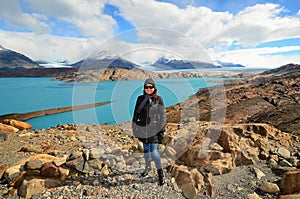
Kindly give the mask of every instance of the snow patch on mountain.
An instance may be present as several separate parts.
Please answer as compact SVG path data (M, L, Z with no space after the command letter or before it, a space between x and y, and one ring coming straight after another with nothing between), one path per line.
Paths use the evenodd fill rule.
M219 65L223 67L246 67L240 64L233 63L229 62L223 62L219 60L216 60L214 64L217 65Z
M1 45L0 46L0 50L8 50L6 49Z
M119 56L116 54L115 53L104 50L105 51L101 51L92 55L87 58L88 59L100 60L107 59L116 59L120 57L121 56Z
M48 63L38 64L41 66L45 68L59 68L72 67L66 63L62 62L56 62L54 63Z

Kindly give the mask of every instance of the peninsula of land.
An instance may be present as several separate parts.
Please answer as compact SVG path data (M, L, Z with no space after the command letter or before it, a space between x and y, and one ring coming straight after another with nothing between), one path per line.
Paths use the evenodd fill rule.
M12 119L24 121L34 118L43 116L48 115L55 114L72 111L90 108L99 106L103 105L108 104L111 102L109 101L105 102L101 102L97 103L89 104L74 106L65 107L49 109L45 110L41 110L25 113L14 113L2 115L0 117L0 122L4 121L6 119Z

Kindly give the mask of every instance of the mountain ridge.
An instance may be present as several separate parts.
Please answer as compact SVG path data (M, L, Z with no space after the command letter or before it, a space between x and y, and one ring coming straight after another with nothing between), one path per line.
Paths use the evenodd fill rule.
M165 56L161 56L163 57L160 57L150 65L161 69L194 69L211 68L220 68L220 66L215 65L211 63L198 61L191 61L167 57Z
M128 69L139 68L143 65L143 63L139 64L127 59L123 58L123 57L113 53L106 50L104 50L71 64L67 61L63 61L65 66L67 62L67 65L71 67L93 67L97 68L114 67L124 68ZM153 67L157 69L167 69L171 70L176 69L196 69L229 67L244 67L239 64L230 63L226 63L222 64L224 62L217 61L218 64L192 60L184 60L173 57L163 55L154 61L148 61L149 66ZM34 61L30 58L24 54L5 48L0 44L0 70L7 70L19 68L44 68L44 65L51 66L55 66L58 64L51 64L46 61L39 61L41 60Z
M0 69L3 70L7 70L17 68L36 68L40 67L39 64L28 57L22 54L9 49L4 48L1 44L0 47Z

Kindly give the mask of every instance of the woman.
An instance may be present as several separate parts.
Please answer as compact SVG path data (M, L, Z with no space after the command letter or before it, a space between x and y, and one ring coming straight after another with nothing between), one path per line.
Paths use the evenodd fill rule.
M164 177L162 165L159 152L158 151L158 143L162 140L164 132L164 127L166 120L164 105L163 99L157 95L157 89L155 83L152 79L147 79L144 83L144 90L143 95L139 96L137 99L134 111L133 119L132 124L133 132L134 136L138 138L143 144L144 152L144 157L146 165L143 173L141 174L143 177L148 175L151 170L151 160L153 160L156 166L159 180L159 184L160 186L164 184Z

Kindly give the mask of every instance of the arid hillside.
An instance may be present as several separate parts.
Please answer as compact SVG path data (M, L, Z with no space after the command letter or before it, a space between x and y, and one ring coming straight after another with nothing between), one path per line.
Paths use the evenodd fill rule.
M179 122L183 117L180 111L184 107L191 107L196 106L199 110L199 116L200 120L209 121L214 120L214 118L224 119L224 123L246 123L250 122L261 123L268 123L281 130L286 132L290 132L295 134L299 134L300 124L300 65L290 64L277 69L271 70L255 76L250 79L239 79L231 84L223 87L212 89L200 89L197 93L184 103L167 108L169 121L175 122ZM212 117L212 114L219 112L226 112L223 118L216 117ZM219 106L212 104L212 102L216 102L225 101Z

